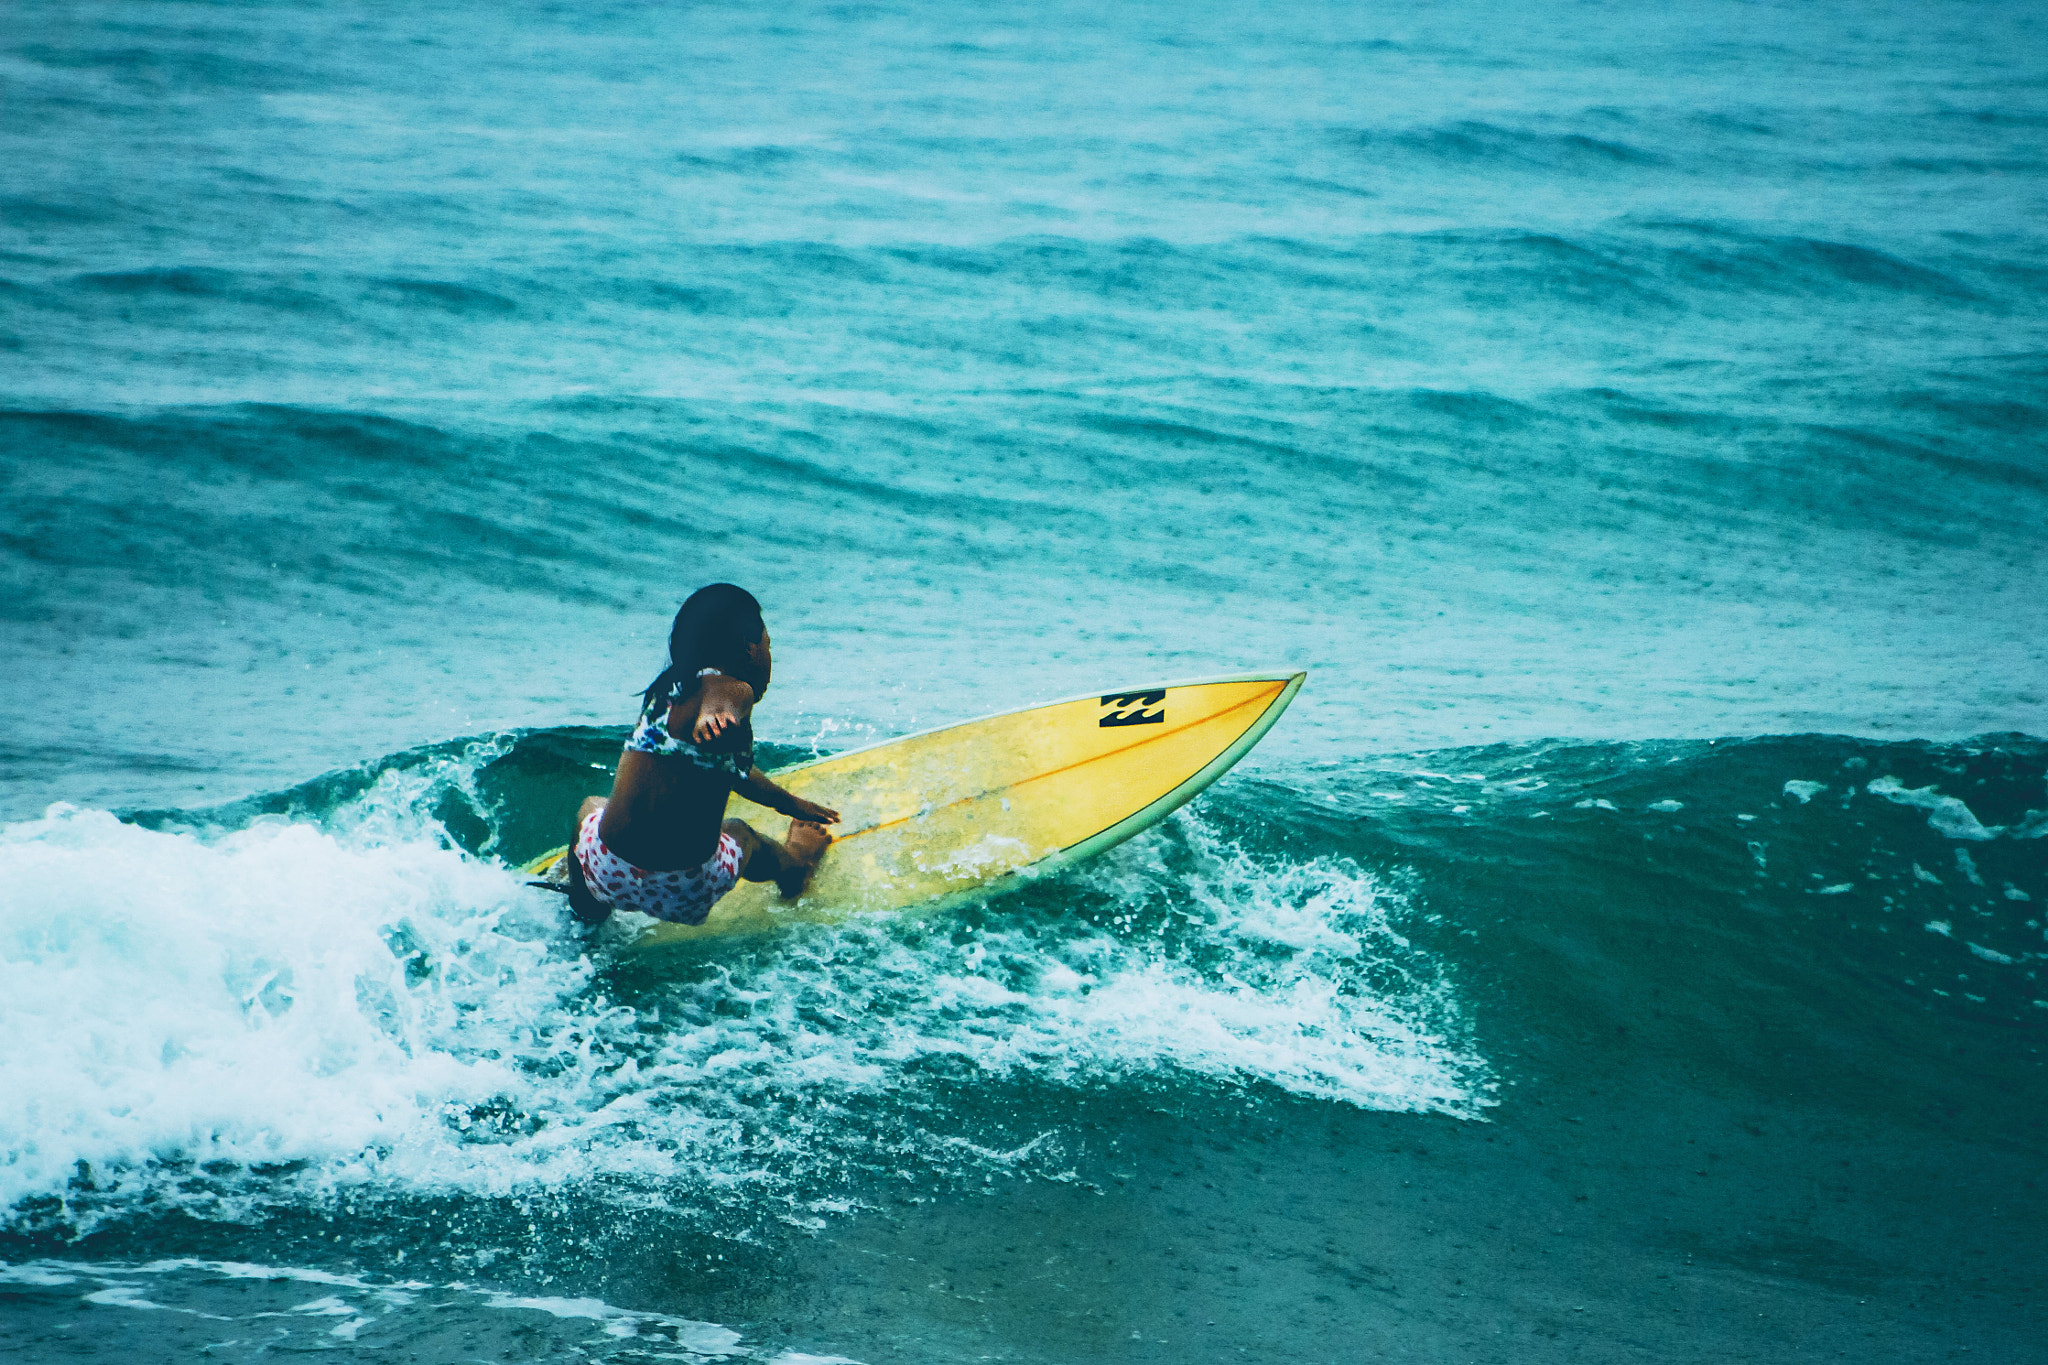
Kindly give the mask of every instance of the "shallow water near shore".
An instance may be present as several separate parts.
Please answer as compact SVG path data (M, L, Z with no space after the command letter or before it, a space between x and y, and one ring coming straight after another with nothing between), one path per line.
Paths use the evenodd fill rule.
M22 4L1 39L0 527L0 1021L0 1353L18 1359L245 1360L308 1349L437 1360L1351 1361L2031 1358L2046 1337L2048 606L2044 606L2044 28L1995 6L1432 7L353 7ZM773 763L1098 687L1284 665L1311 671L1296 705L1243 765L1169 822L1067 875L975 908L642 953L618 925L585 937L510 868L551 845L609 768L679 597L716 578L748 584L768 607L778 671L757 723Z

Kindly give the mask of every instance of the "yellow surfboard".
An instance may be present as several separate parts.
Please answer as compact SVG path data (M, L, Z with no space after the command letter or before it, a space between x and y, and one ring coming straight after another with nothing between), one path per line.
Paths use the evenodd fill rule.
M719 901L704 924L689 927L625 915L647 926L636 943L652 945L874 912L933 911L995 894L1105 850L1158 822L1220 777L1268 731L1302 687L1305 672L1218 677L1096 694L974 720L841 753L772 774L786 790L840 811L835 839L804 895L785 901L771 883L744 883ZM727 812L779 837L787 819L735 795ZM559 848L527 865L527 873L542 873L567 851Z

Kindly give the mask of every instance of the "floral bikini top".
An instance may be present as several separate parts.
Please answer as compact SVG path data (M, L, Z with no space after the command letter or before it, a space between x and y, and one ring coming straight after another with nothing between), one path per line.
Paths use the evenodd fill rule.
M676 682L666 693L647 700L625 749L656 755L682 757L696 767L732 783L744 780L751 772L753 735L750 722L741 721L737 737L740 746L733 751L711 752L686 739L671 735L665 724L672 704L694 693L699 683L695 678Z

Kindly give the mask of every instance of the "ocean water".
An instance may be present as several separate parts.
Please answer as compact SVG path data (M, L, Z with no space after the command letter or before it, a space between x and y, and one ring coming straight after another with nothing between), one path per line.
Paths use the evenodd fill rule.
M1958 3L413 5L14 2L0 38L0 1357L25 1360L341 1359L860 1362L2030 1360L2048 1339L2048 931L2048 27L2029 6ZM615 926L585 938L509 867L554 843L606 773L681 596L724 578L763 598L779 662L757 725L776 762L1113 684L1292 665L1311 672L1297 704L1242 766L1167 824L1058 879L960 912L639 954Z

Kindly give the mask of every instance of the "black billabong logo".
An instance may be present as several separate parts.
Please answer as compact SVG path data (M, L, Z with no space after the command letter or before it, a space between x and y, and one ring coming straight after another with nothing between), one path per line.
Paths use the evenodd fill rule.
M1101 728L1164 723L1166 717L1163 705L1166 695L1164 688L1150 691L1103 695L1099 704L1111 710L1100 718L1098 723Z

